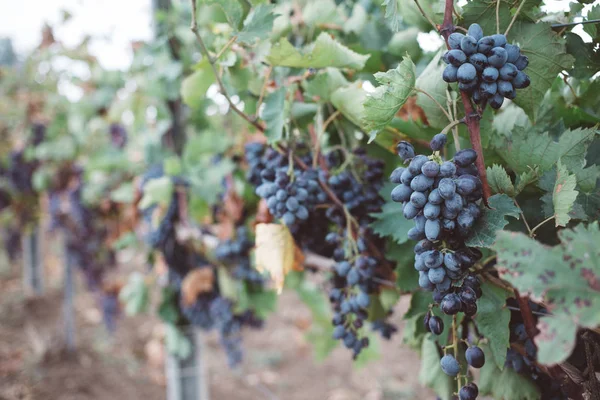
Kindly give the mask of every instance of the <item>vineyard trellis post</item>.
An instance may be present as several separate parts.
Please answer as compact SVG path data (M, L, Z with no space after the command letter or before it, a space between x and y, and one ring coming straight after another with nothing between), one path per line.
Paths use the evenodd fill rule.
M64 254L63 258L64 266L64 282L63 317L64 322L65 346L66 350L70 352L75 350L76 346L76 333L75 320L74 297L75 288L74 285L74 262L73 257L68 248L68 242L65 237L64 244Z
M165 365L165 369L167 380L167 400L209 400L208 384L205 363L206 358L204 353L203 338L202 332L198 329L190 327L184 331L185 337L190 341L192 350L190 354L187 358L183 359L175 355L168 354Z
M36 224L31 227L31 229L23 235L22 240L23 274L23 283L25 292L29 295L38 296L42 295L44 291L44 271L41 253L42 253L42 235L40 235L40 226Z

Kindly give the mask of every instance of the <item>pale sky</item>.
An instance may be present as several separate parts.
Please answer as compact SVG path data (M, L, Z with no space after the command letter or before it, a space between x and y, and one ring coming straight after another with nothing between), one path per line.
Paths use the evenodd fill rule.
M126 69L132 60L130 42L136 40L149 40L152 36L152 21L151 8L152 0L0 0L0 36L11 36L16 52L22 56L31 51L39 43L41 28L46 20L53 26L61 26L55 30L55 38L69 46L79 43L87 33L96 39L91 43L90 50L99 60L105 68ZM423 34L418 38L423 48L429 51L431 47L437 48L441 42L435 34ZM570 1L566 0L546 0L546 9L550 11L568 10ZM69 22L64 25L59 24L63 10L68 10L73 16ZM581 26L577 26L576 33L582 32ZM587 5L586 10L592 6Z

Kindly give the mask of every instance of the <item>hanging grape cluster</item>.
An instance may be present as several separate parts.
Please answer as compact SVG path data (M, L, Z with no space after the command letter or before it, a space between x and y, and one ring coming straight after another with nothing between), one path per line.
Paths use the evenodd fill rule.
M522 71L529 65L528 57L521 53L519 46L507 43L507 37L502 34L496 34L489 36L483 36L483 30L477 23L470 25L466 35L458 32L452 33L448 38L449 49L442 58L447 65L443 72L443 80L449 83L458 82L459 89L470 94L475 104L483 104L488 103L493 109L499 109L502 105L505 98L512 100L516 97L516 89L522 89L530 86L530 77Z

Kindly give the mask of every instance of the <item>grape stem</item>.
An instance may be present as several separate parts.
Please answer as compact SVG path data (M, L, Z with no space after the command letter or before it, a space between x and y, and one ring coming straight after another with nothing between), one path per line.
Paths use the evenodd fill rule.
M449 122L453 122L453 118L451 116L435 98L430 94L424 90L419 88L414 88L415 92L421 93L426 96L434 102L438 108L442 111L449 121Z
M461 97L464 107L466 116L465 117L466 123L469 133L471 145L477 154L476 165L482 185L484 203L488 206L488 200L491 195L491 190L487 178L483 153L480 135L480 115L474 111L469 96L466 92L461 91ZM446 0L444 16L444 21L440 30L440 34L444 37L448 49L450 49L448 42L448 37L453 33L454 29L453 20L453 0Z
M519 292L515 287L514 293L518 303L525 327L529 338L533 340L537 333L537 329L535 325L532 312L529 305L529 300L527 296L521 297Z
M526 1L527 0L522 0L513 17L511 21L504 34L506 36L508 36L508 34L521 10Z

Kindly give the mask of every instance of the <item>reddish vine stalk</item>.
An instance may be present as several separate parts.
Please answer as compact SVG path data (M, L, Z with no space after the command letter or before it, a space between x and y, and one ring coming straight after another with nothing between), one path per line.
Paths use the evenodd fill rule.
M480 134L480 115L474 109L472 105L468 94L461 90L461 97L465 111L465 122L469 132L470 142L473 149L477 154L476 165L482 183L483 195L483 199L486 205L488 205L488 200L491 195L491 190L488 182L487 177ZM453 24L453 19L454 0L446 0L445 5L445 9L443 22L439 29L440 34L444 37L447 48L450 49L448 42L448 37L454 32L455 28Z

